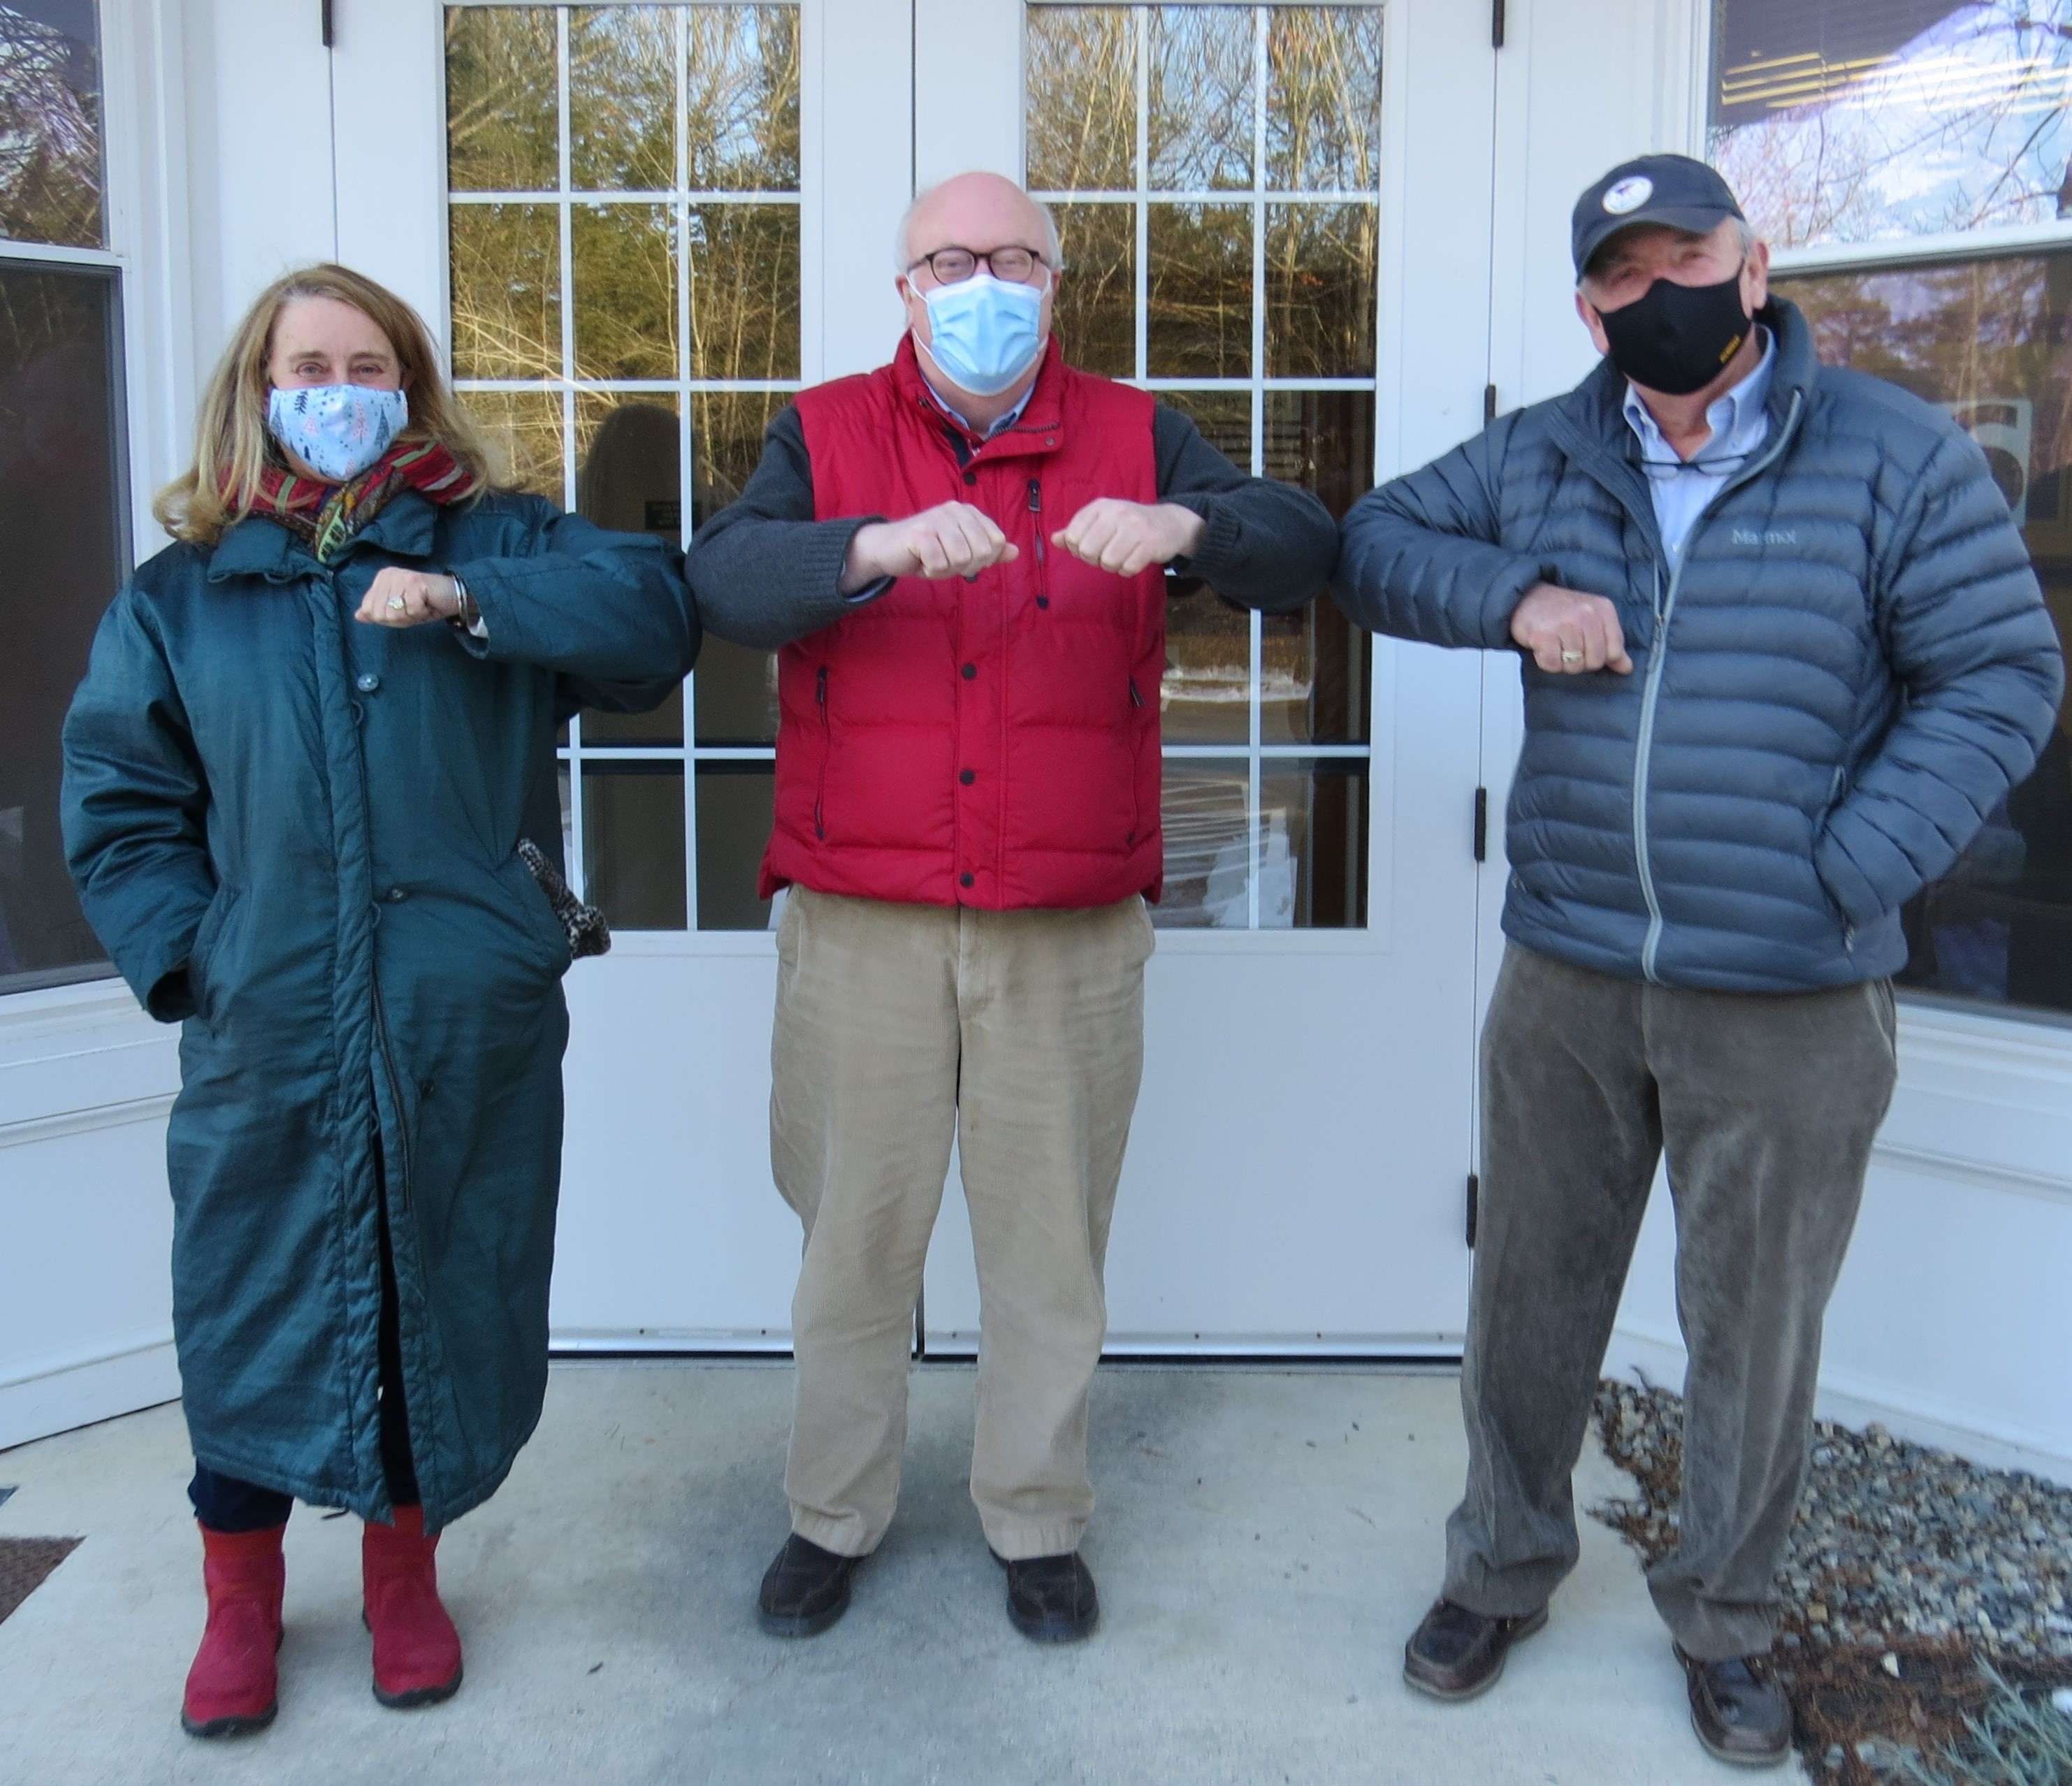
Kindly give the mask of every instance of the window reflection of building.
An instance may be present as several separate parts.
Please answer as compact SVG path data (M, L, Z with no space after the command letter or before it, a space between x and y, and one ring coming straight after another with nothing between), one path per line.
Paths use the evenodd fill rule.
M1807 310L1823 359L1881 376L1942 406L1978 439L2019 521L2062 636L2072 636L2072 254L2011 255L1965 264L1785 277L1778 288ZM1906 918L1914 954L1906 982L1922 989L1984 1000L2072 1010L2072 752L2062 721L2033 778L2000 806L1951 873L1912 905Z

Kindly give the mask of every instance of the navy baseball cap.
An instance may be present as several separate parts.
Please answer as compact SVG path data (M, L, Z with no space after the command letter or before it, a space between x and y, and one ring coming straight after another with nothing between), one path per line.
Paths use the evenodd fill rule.
M1717 171L1703 162L1681 154L1660 154L1637 158L1616 166L1585 190L1577 201L1572 217L1572 253L1578 280L1602 244L1619 231L1638 224L1663 225L1696 233L1709 232L1725 220L1744 216L1733 191Z

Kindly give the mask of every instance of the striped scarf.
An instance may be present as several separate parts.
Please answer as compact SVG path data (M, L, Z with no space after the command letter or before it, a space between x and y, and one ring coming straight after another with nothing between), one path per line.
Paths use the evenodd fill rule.
M463 500L479 491L482 482L467 472L446 448L435 441L399 441L364 472L341 485L299 476L270 464L263 469L252 512L277 521L306 540L320 563L332 563L401 488L415 488L442 507Z

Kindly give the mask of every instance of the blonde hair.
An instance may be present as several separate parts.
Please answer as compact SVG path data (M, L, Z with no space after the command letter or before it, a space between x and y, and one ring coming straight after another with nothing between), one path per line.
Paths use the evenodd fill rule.
M290 272L263 290L240 322L208 382L198 409L194 462L187 471L158 494L152 512L170 535L189 544L211 545L260 504L261 472L281 466L268 430L269 362L274 328L282 308L293 299L327 297L360 310L385 335L396 354L410 416L401 439L406 442L437 441L486 488L491 480L491 455L484 437L453 393L442 372L430 331L413 308L385 287L342 265L325 262Z

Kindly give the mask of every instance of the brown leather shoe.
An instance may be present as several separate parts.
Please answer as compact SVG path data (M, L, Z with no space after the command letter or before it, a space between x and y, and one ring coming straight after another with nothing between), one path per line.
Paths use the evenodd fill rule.
M1792 1751L1793 1716L1790 1701L1772 1674L1768 1656L1755 1655L1707 1662L1692 1658L1678 1646L1675 1653L1685 1669L1692 1724L1699 1740L1708 1753L1722 1762L1750 1767L1768 1767L1782 1763Z
M1430 1609L1406 1645L1404 1674L1406 1682L1423 1693L1447 1701L1466 1700L1487 1690L1500 1677L1511 1644L1541 1630L1548 1619L1546 1607L1516 1617L1488 1617L1442 1598Z

